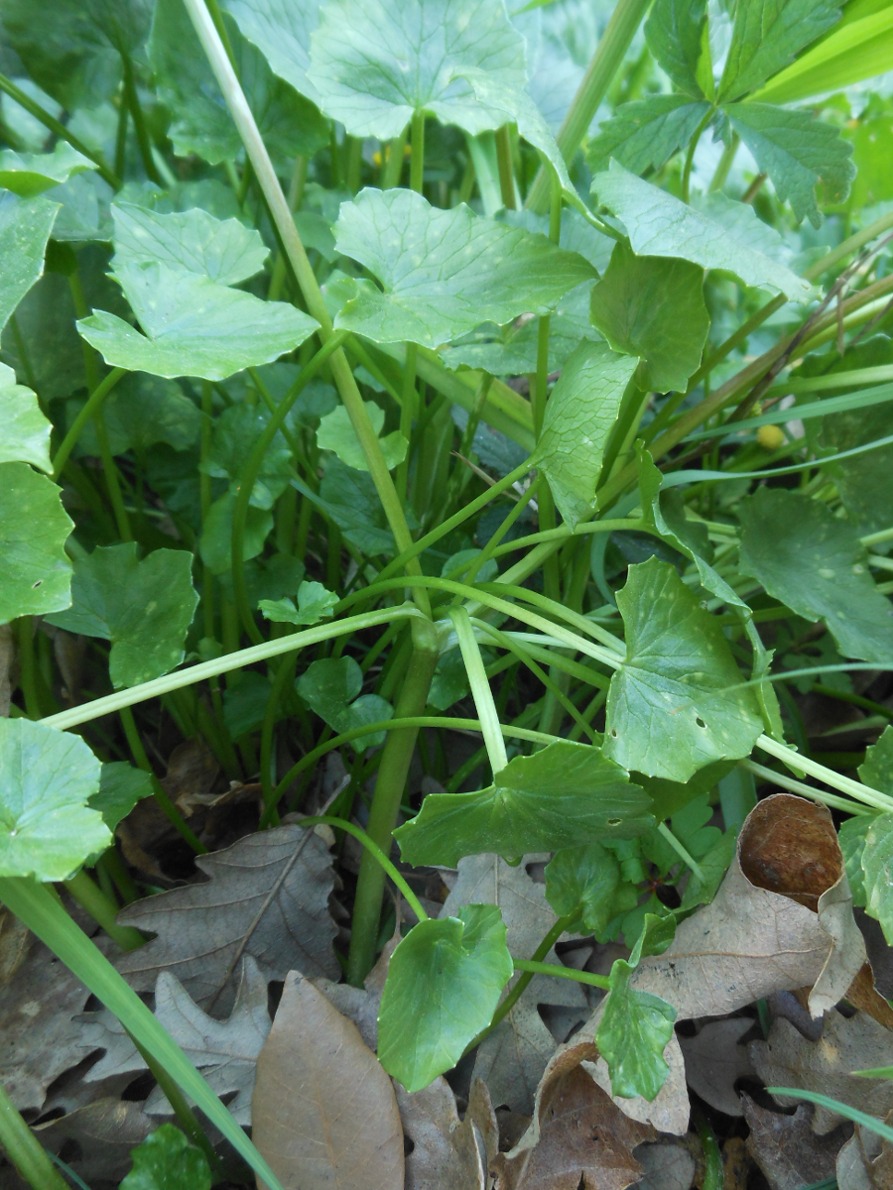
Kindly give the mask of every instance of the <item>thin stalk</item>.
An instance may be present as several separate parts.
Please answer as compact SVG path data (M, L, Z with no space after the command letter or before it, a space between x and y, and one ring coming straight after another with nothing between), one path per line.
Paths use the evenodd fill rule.
M871 787L844 776L776 741L765 735L761 735L756 742L757 747L794 770L798 770L847 795L862 804L885 813L893 813L893 797Z
M428 920L428 915L403 876L381 848L377 846L365 831L354 824L336 816L320 815L300 819L298 825L308 828L317 824L325 824L344 831L356 839L373 858L400 891L415 916L419 922Z
M418 728L402 728L390 732L383 748L368 823L368 836L384 853L390 849L392 833L397 821L418 732ZM368 850L361 857L351 929L351 938L347 966L347 981L359 987L373 964L386 873ZM414 622L413 649L394 713L397 719L424 713L439 652L437 634L433 626L419 619Z
M99 409L103 401L117 384L128 373L122 368L113 368L92 391L67 432L53 459L53 479L58 480L86 423Z
M73 898L123 951L130 951L142 947L145 942L143 935L136 928L119 925L116 920L118 908L102 891L85 870L81 870L65 882L66 889Z
M214 24L202 0L183 0L245 148L284 250L309 312L320 325L319 335L324 343L335 333L326 304L264 142ZM333 352L330 363L332 377L361 446L374 484L399 553L411 548L412 539L401 503L351 369L342 349ZM426 591L416 587L414 594L421 613L430 616L430 607ZM413 556L407 564L409 574L421 574L421 567Z
M121 187L121 180L108 166L101 154L89 147L67 127L49 113L34 100L13 83L7 76L0 74L0 91L4 92L59 138L67 143L94 163L103 179L116 191Z
M0 1081L0 1145L23 1180L36 1190L69 1190L68 1184L59 1172L31 1129L25 1122Z
M89 722L106 715L200 682L322 642L401 619L418 619L420 614L416 608L408 604L349 617L339 622L321 625L225 655L114 693L42 719L43 724L63 730Z
M618 0L610 19L556 138L560 152L566 162L570 162L580 145L625 56L635 34L650 6L652 0ZM551 170L541 165L527 198L526 207L538 213L544 212L548 206Z
M503 206L508 210L516 210L518 205L512 158L512 140L509 125L503 125L495 134L499 180Z
M747 758L739 762L742 768L770 784L776 785L833 809L852 815L870 815L871 811L848 798L839 797L803 783Z
M681 842L672 832L665 822L660 822L657 829L665 841L676 853L697 879L703 883L704 879L703 871L695 860Z
M563 978L607 991L610 987L610 980L607 976L603 976L560 965L530 960L519 960L513 959L513 964L516 971L528 972L534 974Z
M510 1012L532 980L535 972L525 969L497 1008L489 1024L472 1042L466 1049L466 1053L477 1047L502 1021ZM534 953L531 961L535 963L543 960L562 936L574 924L575 914L570 914L557 919L544 937Z
M141 159L148 178L160 186L162 182L154 161L151 142L136 87L131 60L127 54L122 54L123 84L126 105L132 117Z
M484 742L494 777L508 765L508 759L498 714L477 641L468 615L464 608L453 608L449 615L455 629L472 696L481 725Z
M417 193L422 194L424 177L425 139L425 126L426 120L424 110L415 110L411 122L410 188Z

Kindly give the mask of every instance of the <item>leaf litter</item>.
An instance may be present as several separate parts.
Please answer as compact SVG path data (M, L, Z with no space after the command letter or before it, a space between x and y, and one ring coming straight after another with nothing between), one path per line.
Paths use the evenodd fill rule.
M585 1187L682 1185L699 1158L692 1140L691 1095L723 1116L749 1122L748 1153L772 1186L786 1187L785 1168L802 1170L796 1146L815 1148L815 1167L826 1171L838 1159L868 1171L885 1155L840 1148L851 1126L823 1109L752 1098L760 1083L823 1090L882 1118L893 1109L889 1082L852 1077L852 1071L893 1061L889 1027L864 1010L842 1014L836 1004L874 990L830 815L820 807L785 793L759 803L742 828L734 861L715 898L682 921L666 951L641 959L630 979L632 988L664 997L696 1029L666 1046L667 1079L654 1101L614 1096L607 1067L593 1040L606 1002L601 992L538 975L505 1020L455 1073L411 1094L384 1074L374 1055L381 992L396 936L361 990L337 981L334 862L326 834L288 825L252 836L196 862L205 879L135 902L120 919L155 936L142 949L115 960L137 989L154 997L154 1011L243 1124L252 1124L255 1141L288 1186L358 1185L391 1190L538 1190ZM4 1049L4 1076L17 1102L36 1117L52 1102L68 1104L63 1116L38 1126L49 1148L93 1155L78 1166L101 1184L122 1176L128 1151L172 1111L114 1017L104 1011L87 1011L87 994L66 974L47 982L44 948L7 930L0 934L4 976L0 996L14 1038L31 1016L27 1047ZM469 902L499 906L513 955L530 954L556 921L542 877L545 853L513 865L489 855L469 856L441 875L449 888L440 915ZM568 935L545 958L596 969L601 946ZM759 998L779 1006L791 990L801 997L797 1026L775 1009L764 1041L750 1007ZM83 1090L67 1100L54 1090L73 1075ZM549 1030L550 1008L571 1040ZM117 1098L128 1086L139 1090L137 1103ZM61 995L64 1011L45 1008Z

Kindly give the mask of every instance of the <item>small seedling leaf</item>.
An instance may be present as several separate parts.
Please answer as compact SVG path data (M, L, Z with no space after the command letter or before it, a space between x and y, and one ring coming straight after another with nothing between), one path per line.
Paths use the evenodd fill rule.
M317 433L317 443L320 448L333 451L345 465L357 470L368 471L369 466L346 409L341 405L322 417ZM381 451L389 470L393 470L406 456L409 443L405 436L397 430L379 439ZM376 435L380 435L384 422L384 410L373 402L364 402L370 423Z
M392 714L392 705L378 694L360 694L363 678L359 665L351 656L327 658L313 662L297 681L297 691L315 713L337 732L343 732L369 724L389 719ZM354 750L360 753L383 742L384 731L361 736L353 742Z
M297 591L297 607L294 600L287 598L275 600L261 600L257 606L268 621L279 623L289 623L295 625L313 625L323 619L330 618L339 600L337 594L329 591L320 583L313 581L303 581Z
M505 942L506 930L498 908L490 905L468 905L459 910L459 916L419 922L398 945L391 958L379 1017L379 1058L384 1068L410 1092L424 1088L438 1075L454 1066L475 1036L489 1023L514 967Z
M122 1190L211 1190L211 1171L204 1153L189 1142L183 1133L171 1124L163 1124L132 1151L133 1167L120 1184Z

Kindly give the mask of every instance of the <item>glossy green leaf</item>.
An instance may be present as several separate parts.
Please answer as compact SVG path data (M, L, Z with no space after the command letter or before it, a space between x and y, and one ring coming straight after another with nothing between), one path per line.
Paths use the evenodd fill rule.
M69 606L72 567L63 547L74 525L62 506L60 488L45 476L38 475L25 462L0 463L0 556L4 560L0 572L0 624L24 615L42 615Z
M493 0L369 0L358 8L351 0L330 0L321 7L319 26L311 36L311 62L308 74L324 111L355 136L376 136L383 140L398 136L416 112L429 112L443 124L455 124L473 135L506 124L506 108L513 92L523 90L526 83L524 41L508 19L503 5ZM496 108L486 102L477 84L497 84L500 103Z
M222 575L232 570L232 547L235 494L228 491L212 504L204 520L199 546L199 553L205 565L215 574ZM273 526L273 516L269 508L262 508L249 504L246 514L244 530L241 543L241 555L244 562L257 557L261 552Z
M867 748L864 762L858 769L860 779L863 783L883 792L893 794L893 726L887 724L876 743Z
M394 555L395 544L371 478L367 473L346 466L334 456L327 461L320 489L324 508L352 546L369 555Z
M113 839L99 812L86 806L100 784L100 763L83 740L23 718L0 720L0 877L33 876L44 882L70 878L89 855L105 850Z
M262 301L252 295L163 264L119 264L115 274L141 326L143 334L115 315L101 310L77 322L78 330L110 365L166 377L195 376L210 380L223 380L238 371L272 361L300 345L319 326L314 319L284 303Z
M596 841L584 846L569 847L558 851L545 869L547 899L558 916L575 915L575 919L587 933L602 937L609 921L615 915L614 898L621 881L620 865L616 857Z
M313 581L305 581L300 584L297 594L297 607L294 600L287 598L275 600L261 600L257 606L268 621L280 623L289 623L295 625L312 625L332 616L339 599L338 595L328 590L320 583Z
M204 52L181 0L157 0L150 44L150 58L157 80L158 93L173 115L169 133L177 155L185 157L195 154L213 165L243 157L242 143ZM241 37L234 23L226 20L226 28L235 59L235 67L266 146L274 159L290 161L297 155L314 153L328 139L328 129L315 106L274 75L263 53Z
M20 154L10 149L0 150L0 187L26 198L32 197L64 182L77 173L95 169L95 164L64 141L59 141L50 153Z
M414 865L429 864L453 868L462 856L493 852L509 860L533 851L548 851L614 838L627 838L643 833L653 825L650 799L638 785L630 783L627 773L593 746L560 741L528 757L515 757L494 778L494 784L481 791L459 794L428 794L419 813L393 833L405 861Z
M888 945L893 945L893 814L888 813L875 816L865 835L861 863L863 872L866 901L866 912L880 923Z
M238 0L223 0L221 7L232 16L243 36L261 51L273 72L288 83L299 93L316 102L316 90L306 77L310 61L311 35L318 25L320 0Z
M689 780L698 770L715 761L748 756L763 727L755 691L740 687L743 680L718 620L703 609L696 595L684 585L673 567L652 557L648 562L631 566L626 586L617 594L617 603L625 624L627 651L624 663L612 677L608 695L605 752L627 769L680 782Z
M590 516L595 507L595 494L608 438L620 411L625 391L638 363L637 358L612 352L604 343L583 343L569 358L549 398L539 442L531 458L531 465L539 468L546 476L557 507L564 519L573 526Z
M637 374L637 382L642 389L660 391L683 391L700 362L709 327L709 317L703 294L703 269L685 260L636 256L624 242L615 247L608 270L592 291L591 308L592 321L615 351L642 358L643 363Z
M124 375L103 403L103 423L110 451L114 456L133 450L144 457L151 447L163 442L177 451L184 451L198 443L201 425L201 414L197 404L186 395L181 384L142 372ZM79 437L76 455L102 456L94 421L90 420Z
M813 295L811 285L769 254L764 247L755 247L749 240L745 225L753 223L762 239L766 232L751 208L743 204L735 204L742 227L733 227L725 216L728 206L720 196L713 196L703 211L688 205L657 187L636 177L614 161L609 170L598 174L593 178L592 189L598 200L623 222L636 255L682 258L706 268L731 272L747 285L772 289L798 301L806 301Z
M824 621L844 656L889 664L893 659L893 606L876 588L868 568L866 551L859 540L858 531L848 522L837 517L822 503L785 489L763 488L740 504L739 516L742 528L740 565L745 573L757 578L769 594L806 619Z
M153 795L152 775L125 762L110 762L102 765L99 790L88 799L88 807L99 812L109 830L113 832L117 826L131 811L139 800Z
M559 249L544 236L479 217L464 205L450 210L433 209L418 193L397 189L383 192L366 188L353 202L343 203L335 231L338 250L365 265L383 286L381 291L366 280L357 282L356 294L336 317L336 325L380 342L412 341L432 348L456 339L489 320L500 325L525 312L546 313L573 287L596 276L594 268L579 255Z
M351 657L344 656L339 658L326 658L313 662L298 679L296 687L299 694L317 715L337 732L345 732L369 724L386 720L392 716L392 706L378 694L361 694L363 675L358 663ZM359 754L382 743L385 736L384 731L361 736L353 742L353 748Z
M111 208L114 227L115 265L159 263L207 278L225 286L235 285L253 276L263 268L269 252L258 231L246 227L235 218L220 220L202 209L165 213L126 203L115 203Z
M17 384L15 373L6 364L0 364L0 426L4 427L0 441L0 463L21 461L47 472L52 470L49 451L51 425L40 408L36 395L30 388Z
M649 49L678 90L689 96L700 98L703 93L699 80L701 59L706 51L704 41L707 0L655 0L645 24L645 36Z
M208 1161L201 1149L190 1143L182 1132L171 1124L162 1124L141 1143L132 1150L132 1168L120 1184L120 1190L210 1190L212 1182Z
M269 412L261 405L238 404L229 407L215 417L212 440L204 468L213 478L225 478L229 481L231 494L236 495L248 481L244 477L246 460L269 423ZM277 436L266 448L260 465L253 477L254 482L249 497L250 507L271 510L280 495L286 490L293 472L292 451L283 436Z
M321 419L317 433L317 443L320 448L333 451L345 465L361 471L369 471L368 463L344 405L338 406ZM390 471L406 458L409 442L400 431L394 431L379 440L382 454ZM373 402L364 402L372 429L379 436L384 424L384 410Z
M820 226L821 216L816 199L816 187L821 180L830 202L841 202L846 198L855 173L851 147L833 127L817 119L812 113L782 108L773 105L749 102L729 105L723 109L732 126L752 154L761 171L769 175L780 200L790 202L797 220L807 217L814 226Z
M659 997L630 988L631 978L642 957L660 954L668 947L675 934L676 920L670 913L663 916L645 913L637 940L627 961L620 958L614 962L610 975L610 991L596 1036L596 1043L609 1068L613 1095L630 1098L638 1096L653 1100L666 1079L668 1067L662 1056L673 1030L677 1010Z
M22 299L43 273L45 249L60 206L44 198L23 199L9 192L2 192L0 196L0 291L0 332L6 325L7 321Z
M828 30L838 19L841 5L840 0L750 0L736 6L731 42L718 92L721 101L731 101L751 92L790 63L796 54Z
M864 908L867 900L862 859L864 853L866 836L876 816L868 814L860 814L844 820L838 829L838 841L843 858L848 882L854 906Z
M398 945L390 960L379 1016L378 1057L385 1069L410 1092L420 1090L457 1063L467 1046L490 1021L514 967L506 945L506 929L497 906L468 904L460 909L459 916L425 920L414 927Z
M692 101L687 97L674 94L654 96L620 106L615 116L602 122L596 135L587 146L587 159L593 172L604 169L612 157L634 174L641 174L650 169L658 169L676 152L687 145L712 107L705 101Z
M183 661L185 636L198 602L191 580L192 556L188 551L158 549L139 562L136 543L125 543L109 547L101 547L76 562L72 587L73 607L52 617L51 622L68 631L111 641L110 674L115 688L139 684L168 672Z

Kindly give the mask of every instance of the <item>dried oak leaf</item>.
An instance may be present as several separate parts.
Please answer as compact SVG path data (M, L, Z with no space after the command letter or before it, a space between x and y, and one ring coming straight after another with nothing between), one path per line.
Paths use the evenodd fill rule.
M632 1153L638 1144L657 1138L654 1128L628 1118L580 1065L595 1058L597 1050L590 1042L565 1047L550 1061L537 1092L534 1119L528 1132L509 1154L499 1154L491 1163L490 1172L495 1181L495 1190L623 1190L639 1181L644 1170Z
M465 1119L460 1122L454 1093L443 1077L439 1077L422 1090L410 1094L396 1082L394 1086L405 1138L412 1146L406 1157L405 1168L405 1190L486 1190L488 1157L487 1146L477 1120L481 1118L482 1103L486 1097L485 1107L489 1107L489 1100L479 1083L475 1108L470 1105ZM489 1129L491 1137L495 1124L491 1113L484 1113L484 1127Z
M299 1186L304 1190L352 1190L402 1190L404 1183L403 1133L392 1083L352 1023L332 1006L325 996L297 972L288 973L272 1029L258 1057L256 1083L252 1107L252 1136L255 1144L285 1186Z
M104 1098L45 1124L36 1126L33 1130L43 1146L56 1154L66 1147L66 1160L87 1184L107 1183L117 1185L132 1166L131 1150L142 1142L157 1126L157 1121L148 1116L140 1103ZM74 1154L70 1150L72 1141L78 1146Z
M822 1036L816 1041L807 1040L787 1019L779 1018L773 1022L767 1040L751 1042L749 1049L755 1070L766 1085L803 1089L821 1093L881 1119L893 1109L893 1082L885 1079L854 1077L851 1072L876 1067L893 1065L893 1034L862 1012L848 1018L834 1010L826 1016ZM816 1107L813 1128L818 1135L831 1131L840 1123L840 1117L822 1107Z
M267 981L252 958L245 957L234 1007L226 1020L216 1020L198 1007L175 977L166 971L159 974L155 995L155 1016L201 1072L218 1095L227 1097L228 1108L240 1124L248 1125L257 1056L270 1030ZM89 1082L144 1070L145 1064L123 1027L111 1013L104 1011L81 1015L84 1047L90 1050L105 1050L104 1054L83 1077ZM150 1115L171 1115L171 1109L165 1096L157 1087L146 1100L145 1109Z
M748 1151L768 1181L771 1190L800 1190L807 1185L833 1178L837 1153L850 1131L844 1128L817 1139L811 1125L813 1110L810 1105L800 1104L793 1115L764 1108L742 1093L743 1112L750 1129L747 1145Z
M730 1014L776 991L811 987L810 1010L817 1016L841 999L865 958L860 935L853 919L843 876L818 898L818 913L786 895L758 885L742 870L742 854L751 873L749 824L761 821L761 804L748 817L739 839L738 852L714 900L681 923L670 946L662 955L643 958L631 980L634 988L661 996L676 1008L679 1020ZM804 801L781 795L767 800L772 814L786 813L785 803Z
M21 934L10 917L4 915L0 944L4 949L6 966L11 972L11 979L0 981L0 1081L20 1112L39 1111L44 1103L48 1087L63 1073L83 1060L79 1026L72 1023L72 1016L82 1010L89 996L87 990L49 950L33 936ZM6 947L7 942L15 954L10 954Z
M243 954L254 958L267 979L283 979L290 969L312 976L336 977L339 971L333 948L336 927L329 913L328 900L334 884L333 860L324 839L315 832L291 825L247 836L229 848L197 859L196 864L211 879L156 895L127 907L118 920L157 936L144 947L127 955L116 964L137 991L152 991L161 971L174 973L195 1003L208 1010L223 1014L231 1009L235 992L233 975Z
M682 1038L680 1043L684 1057L688 1084L696 1094L713 1108L733 1117L741 1117L743 1112L739 1095L735 1088L736 1080L753 1076L753 1069L746 1047L739 1044L742 1037L753 1028L753 1021L745 1017L735 1017L717 1021L705 1022L695 1036Z

